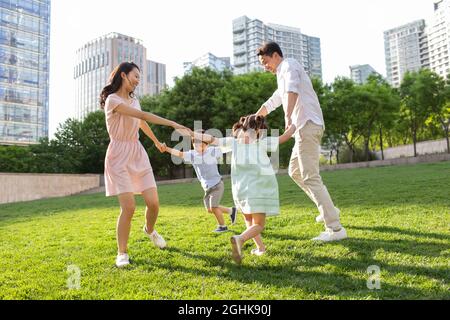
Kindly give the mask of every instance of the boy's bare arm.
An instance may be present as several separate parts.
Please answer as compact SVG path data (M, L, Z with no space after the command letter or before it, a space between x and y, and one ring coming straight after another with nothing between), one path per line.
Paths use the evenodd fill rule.
M164 143L163 146L163 151L169 153L174 156L181 158L184 158L184 153L180 151L169 147Z

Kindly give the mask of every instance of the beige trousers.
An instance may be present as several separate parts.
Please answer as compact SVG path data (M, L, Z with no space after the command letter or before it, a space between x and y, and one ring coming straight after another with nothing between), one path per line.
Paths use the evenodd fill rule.
M334 230L338 230L342 227L340 221L338 210L334 205L327 189L323 183L319 171L320 149L320 145L323 134L323 127L312 122L308 121L306 125L295 134L295 145L291 156L289 168L289 175L316 205L320 213L324 218L325 226Z

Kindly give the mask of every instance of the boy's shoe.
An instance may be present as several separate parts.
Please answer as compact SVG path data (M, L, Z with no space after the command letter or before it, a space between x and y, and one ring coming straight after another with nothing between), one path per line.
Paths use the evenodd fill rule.
M124 253L125 254L118 254L116 258L116 266L119 268L123 268L129 265L130 265L129 258L128 254Z
M143 230L144 232L152 241L158 248L163 249L167 246L167 244L163 237L158 234L156 230L154 230L152 234L148 234L146 226L144 224Z
M218 226L217 229L214 230L215 233L222 233L227 232L229 231L227 226Z
M231 220L232 225L234 225L236 223L237 215L237 209L236 207L232 207L231 210L230 218Z
M266 252L267 251L262 251L257 248L253 249L252 248L251 253L252 255L261 256L265 254Z
M318 237L311 239L314 241L319 241L328 242L339 241L347 238L348 237L345 228L342 227L340 231L334 231L331 229L327 228L325 232L322 232Z
M242 260L242 245L241 241L240 236L232 236L230 240L231 240L232 248L232 257L235 262L239 265L241 264Z

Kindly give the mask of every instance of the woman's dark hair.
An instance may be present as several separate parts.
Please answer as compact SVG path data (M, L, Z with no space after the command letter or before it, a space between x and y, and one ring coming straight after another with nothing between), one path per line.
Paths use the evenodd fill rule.
M122 84L122 80L121 75L123 71L127 75L135 68L140 71L140 69L135 63L131 62L123 62L113 70L110 76L108 85L104 87L100 95L100 104L101 108L104 108L106 100L109 95L114 93L118 91ZM134 92L130 92L130 97L134 97Z
M241 117L239 121L233 125L232 132L233 130L233 135L236 139L239 130L243 130L245 132L250 129L253 130L267 130L268 128L265 117L252 114L244 117ZM259 140L260 136L260 132L259 131L257 137Z
M257 56L268 56L272 57L274 53L278 53L279 56L283 58L283 54L281 49L279 45L277 43L273 42L270 42L266 43L261 47L257 49Z

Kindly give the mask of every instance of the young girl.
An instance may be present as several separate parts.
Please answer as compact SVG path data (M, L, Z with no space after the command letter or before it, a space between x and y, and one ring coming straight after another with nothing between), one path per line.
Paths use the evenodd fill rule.
M121 211L117 224L117 234L118 254L116 260L116 266L120 268L130 265L127 246L131 225L131 221L135 211L135 204L134 193L141 193L146 203L146 223L143 228L145 233L157 247L162 248L166 247L166 241L154 230L159 210L159 203L156 185L148 155L139 140L139 128L154 141L157 147L162 151L161 145L146 122L150 122L154 124L170 126L174 128L185 128L176 123L142 111L139 102L134 96L134 91L139 84L140 78L140 69L136 64L125 62L114 69L110 77L110 84L105 87L100 96L100 104L105 111L107 128L110 138L110 143L107 150L105 160L105 180L106 196L118 196Z
M227 232L228 228L225 224L223 214L230 214L231 224L235 224L237 215L237 211L235 207L227 208L219 205L224 194L224 184L221 176L218 170L218 158L222 157L223 154L220 148L215 147L211 147L206 143L200 140L193 139L193 150L185 152L170 148L163 144L163 151L167 152L175 156L183 159L185 163L192 164L198 178L205 192L204 199L204 206L208 212L214 214L218 224L218 228L213 231L219 233ZM204 130L200 130L195 132L204 133Z
M264 132L267 128L264 117L253 115L249 115L240 119L233 127L233 137L218 139L208 135L204 135L190 131L189 133L197 139L219 145L223 152L232 152L231 175L233 197L237 208L244 213L247 228L242 234L231 237L232 251L233 260L240 265L243 256L242 251L243 244L253 238L257 248L250 252L255 255L260 256L267 251L262 239L261 234L264 229L266 221L266 216L274 216L279 214L279 207L278 186L276 177L268 156L267 152L275 152L280 144L287 142L297 129L292 124L281 137L264 137Z

